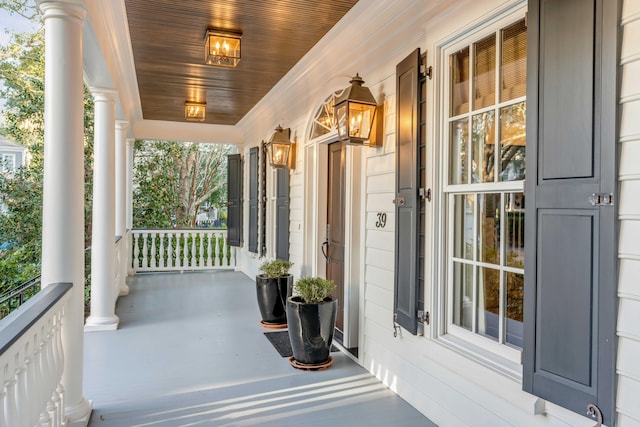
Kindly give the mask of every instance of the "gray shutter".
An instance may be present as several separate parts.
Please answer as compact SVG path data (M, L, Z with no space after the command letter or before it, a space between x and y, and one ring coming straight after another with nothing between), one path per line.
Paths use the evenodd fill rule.
M594 193L615 194L617 37L618 5L613 0L529 0L527 115L527 143L525 305L525 335L523 365L523 390L584 415L590 403L599 407L608 426L614 425L615 360L616 278L616 238L615 221L617 209L613 206L592 206L588 197Z
M254 147L250 149L249 156L249 209L248 252L258 253L258 167L259 147Z
M227 224L228 242L229 246L242 246L243 223L242 212L242 160L240 154L232 154L228 156L227 175L227 203L228 201Z
M417 251L418 187L418 141L419 73L420 51L417 49L397 65L396 74L396 168L395 249L394 316L397 323L413 334L417 334L417 267L418 261Z
M290 220L289 199L289 169L283 168L277 169L276 220L276 259L289 260L289 224Z

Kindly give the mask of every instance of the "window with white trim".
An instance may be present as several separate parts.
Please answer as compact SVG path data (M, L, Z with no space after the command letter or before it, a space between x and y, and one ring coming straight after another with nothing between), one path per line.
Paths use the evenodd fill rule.
M446 144L444 205L448 234L446 238L446 333L469 341L519 363L523 334L524 236L524 210L526 88L527 33L524 19L521 14L497 21L492 28L484 28L453 43L442 52L445 66L443 128Z
M0 171L5 173L12 172L16 169L16 156L15 154L7 153L3 153L0 165Z

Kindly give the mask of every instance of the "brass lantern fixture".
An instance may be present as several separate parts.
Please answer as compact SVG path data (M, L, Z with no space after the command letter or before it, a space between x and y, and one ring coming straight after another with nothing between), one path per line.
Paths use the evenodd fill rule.
M187 101L185 104L185 120L190 121L201 122L205 122L206 112L206 103L193 102Z
M233 68L237 65L241 57L241 33L230 32L213 29L208 29L205 34L205 64Z
M283 129L280 125L278 125L266 146L267 146L269 162L271 166L275 168L287 168L292 169L292 166L295 161L295 144L290 139L290 128Z
M372 128L376 114L377 106L376 100L369 89L363 85L364 81L358 74L350 80L351 86L345 89L341 95L336 99L334 106L334 116L337 126L339 140L350 144L359 145L376 145L369 143Z

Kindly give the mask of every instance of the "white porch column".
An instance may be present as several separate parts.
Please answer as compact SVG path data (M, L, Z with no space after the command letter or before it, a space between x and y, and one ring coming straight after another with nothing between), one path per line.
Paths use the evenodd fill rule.
M117 294L114 269L115 261L115 223L116 219L115 188L115 94L113 90L92 88L95 101L95 118L93 203L92 222L91 263L91 312L85 323L85 331L96 331L117 329L119 320L115 313L115 301Z
M82 26L86 11L81 4L62 1L40 1L40 7L43 12L45 32L45 119L42 260L41 278L43 288L55 282L69 282L73 284L62 330L64 357L64 368L62 383L64 390L65 413L70 423L86 423L91 413L91 405L83 396L82 386L83 378L84 271L84 168L83 135L84 129L82 43Z
M127 270L129 248L127 236L126 218L127 212L127 171L126 156L127 144L126 140L127 122L123 121L116 121L115 134L115 207L116 211L115 226L115 232L116 236L122 236L118 249L120 257L119 271L117 276L119 277L119 295L122 296L128 295L129 289L126 283Z
M132 236L131 229L132 231L133 188L133 175L134 153L134 145L135 139L129 138L131 139L126 139L126 227L129 231L128 238L126 255L127 263L127 271L128 275L133 275L135 273L132 267Z

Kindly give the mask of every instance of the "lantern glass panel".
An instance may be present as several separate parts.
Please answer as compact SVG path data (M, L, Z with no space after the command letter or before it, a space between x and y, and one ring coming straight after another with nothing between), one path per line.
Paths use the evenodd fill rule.
M350 102L349 105L349 136L365 140L368 139L373 121L375 112L375 106L366 104L362 104Z
M277 143L272 143L270 147L271 151L271 164L273 167L280 168L287 167L288 163L289 155L291 144Z
M335 115L338 133L339 139L342 140L347 139L349 133L347 128L348 124L347 103L339 104L335 109Z

